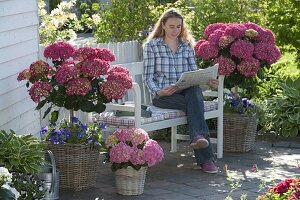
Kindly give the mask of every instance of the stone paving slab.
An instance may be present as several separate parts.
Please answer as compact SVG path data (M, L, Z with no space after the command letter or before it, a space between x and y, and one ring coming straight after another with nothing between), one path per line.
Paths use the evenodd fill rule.
M270 142L260 140L256 141L254 149L246 153L224 153L224 158L217 160L216 164L219 168L219 174L207 174L196 168L194 161L192 148L191 150L186 142L179 143L179 151L176 153L169 153L170 143L160 142L166 154L164 160L160 163L152 168L148 168L144 192L141 196L124 196L116 194L114 175L111 171L109 164L100 163L100 168L97 179L97 185L93 188L78 192L66 191L60 191L60 199L65 200L112 200L116 199L125 200L136 200L134 199L153 200L182 200L215 200L224 199L229 195L234 199L240 199L241 194L247 194L247 200L254 200L263 191L259 191L259 185L262 179L269 181L274 180L277 182L286 178L291 178L295 176L300 176L300 172L297 161L300 162L300 141L293 141L293 148L273 147ZM242 186L238 189L231 192L231 187L224 169L225 163L228 168L228 174L233 177L234 182L239 181ZM251 172L252 164L257 164L258 168L258 172Z

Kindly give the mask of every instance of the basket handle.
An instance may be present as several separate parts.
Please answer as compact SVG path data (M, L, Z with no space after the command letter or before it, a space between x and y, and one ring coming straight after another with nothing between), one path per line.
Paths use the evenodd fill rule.
M49 192L50 193L52 193L54 191L55 181L57 169L56 171L56 165L53 153L49 150L46 151L46 152L48 155L50 159L52 167L52 175L51 186Z

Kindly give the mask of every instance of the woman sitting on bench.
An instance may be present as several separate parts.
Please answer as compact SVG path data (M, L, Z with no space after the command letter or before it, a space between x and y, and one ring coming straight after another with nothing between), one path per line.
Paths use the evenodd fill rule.
M145 83L153 97L153 105L161 108L170 109L180 109L186 113L188 122L188 128L191 140L190 144L194 151L197 164L204 172L211 173L217 173L218 169L214 163L213 152L209 137L209 130L204 117L204 102L202 92L200 87L191 87L181 91L177 91L175 84L178 80L183 72L197 70L193 48L194 40L187 27L181 14L176 9L169 9L160 17L153 30L147 39L147 41L144 45L143 53L144 57L144 79ZM208 85L215 87L218 85L218 80L210 80Z

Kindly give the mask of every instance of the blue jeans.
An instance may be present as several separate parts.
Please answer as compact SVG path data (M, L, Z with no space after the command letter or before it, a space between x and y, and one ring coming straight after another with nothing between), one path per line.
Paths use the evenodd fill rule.
M198 165L202 164L205 160L213 160L213 152L211 144L209 137L210 136L208 127L205 120L204 115L204 102L201 88L197 87L191 87L181 91L173 94L169 96L165 96L161 97L157 96L153 99L153 105L161 108L170 109L177 109L181 110L185 112L187 116L188 126L188 132L192 141L196 136L200 134L204 136L208 140L209 144L208 148L194 150L195 154L196 161Z

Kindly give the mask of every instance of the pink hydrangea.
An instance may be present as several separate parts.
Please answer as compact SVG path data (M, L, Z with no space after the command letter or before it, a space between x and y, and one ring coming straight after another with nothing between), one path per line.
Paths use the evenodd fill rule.
M86 46L84 47L78 48L75 52L73 57L74 59L75 60L80 62L90 59L96 59L97 57L97 52L95 48Z
M118 140L122 142L131 141L132 130L130 129L118 129L112 134L115 135Z
M99 59L109 62L112 62L116 60L115 55L109 50L105 48L96 48L96 54Z
M247 23L242 23L242 25L246 27L248 29L252 29L258 32L258 35L262 33L260 32L263 32L263 28L262 28L258 25L256 23L250 22L245 22Z
M275 44L275 37L272 31L268 29L264 29L260 34L261 35L259 35L257 40L260 42L270 43L271 44Z
M110 80L102 83L99 87L99 89L107 99L120 99L125 95L126 91L123 87L121 83L119 81L115 80Z
M247 29L244 25L240 24L229 24L226 28L224 32L224 35L226 35L230 36L235 39L243 37L245 34L246 29Z
M35 79L35 78L39 76L46 77L47 77L48 74L51 69L52 69L49 64L41 60L40 60L33 62L29 67L29 69L31 77Z
M66 62L62 63L60 67L58 67L55 77L56 81L61 84L67 83L70 80L78 78L79 74L79 71L75 65L75 63L71 61L64 61Z
M153 166L158 162L159 162L164 158L164 154L163 150L158 143L154 140L151 139L147 141L143 149L144 151L144 159L146 160L149 167Z
M78 78L69 81L66 87L66 92L68 96L75 95L81 96L85 96L92 88L91 83L88 79L84 78Z
M109 158L111 162L116 163L122 163L129 162L133 153L134 149L126 144L127 143L121 142L111 147L111 149L109 151Z
M269 64L272 64L276 62L281 56L280 49L273 44L262 42L260 42L255 45L255 47L254 54L257 59L265 61Z
M31 76L30 71L29 69L24 69L24 70L20 72L17 78L18 81L25 80L29 80Z
M130 161L133 165L143 165L147 162L146 161L144 157L144 152L143 150L136 147L133 147L133 152L131 156Z
M235 56L239 58L248 58L252 56L254 51L254 46L251 42L244 40L238 40L233 43L232 44L230 48L230 53Z
M143 143L148 140L149 140L149 137L147 132L142 129L138 128L133 128L135 129L132 129L131 141L133 146L137 146Z
M219 50L218 46L217 46L213 44L208 41L204 42L198 47L198 52L196 54L200 56L201 58L205 60L209 60L209 59L217 57Z
M236 69L236 65L234 61L231 59L224 56L221 56L217 58L213 61L213 65L214 64L218 63L219 64L219 68L218 70L220 75L223 75L228 76Z
M82 63L81 68L80 68L82 72L91 77L96 78L100 76L101 75L105 75L110 66L109 67L109 63L103 60L99 59L95 59L91 60L87 60Z
M50 94L51 89L52 91L52 86L48 83L46 82L38 81L34 83L29 90L29 94L32 100L37 103L41 101L39 100L43 97L48 97Z
M221 30L225 30L226 26L226 24L222 23L213 23L215 24L211 24L206 27L204 31L204 36L205 38L209 38L210 34L212 34L215 30L219 29Z
M194 50L196 54L196 56L200 56L198 54L198 49L201 44L207 40L202 40L204 39L200 40L197 41L195 47L194 45Z
M210 35L208 39L208 40L210 43L215 45L218 46L220 38L224 35L224 30L216 29L218 30L216 30L211 34Z
M242 60L237 66L237 69L239 72L247 77L255 77L260 67L260 61L252 57L249 58L243 59Z
M107 72L107 75L113 75L115 73L123 73L128 75L129 77L130 73L129 75L129 71L128 69L121 66L119 66L115 65L115 66L110 67Z
M61 42L56 42L49 45L45 48L44 52L44 56L53 60L53 61L60 60L64 60L68 59L73 56L73 55L75 52L75 47L74 47L70 44L66 42L63 42L59 41Z

